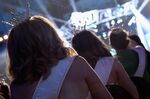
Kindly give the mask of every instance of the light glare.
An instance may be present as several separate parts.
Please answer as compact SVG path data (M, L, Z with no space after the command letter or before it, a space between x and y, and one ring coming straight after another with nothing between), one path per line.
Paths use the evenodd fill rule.
M0 36L0 42L4 41L3 40L2 36L1 38Z
M4 35L3 37L6 41L8 39L8 35Z

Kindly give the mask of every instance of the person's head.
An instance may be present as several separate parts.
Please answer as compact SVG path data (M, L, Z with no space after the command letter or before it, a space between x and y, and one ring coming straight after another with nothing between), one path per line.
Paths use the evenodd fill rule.
M109 33L109 37L110 43L113 48L117 50L122 50L127 48L129 43L128 34L129 33L125 30L121 28L115 28L111 29Z
M91 64L93 68L94 67L98 59L106 56L111 56L110 52L109 52L108 48L104 42L100 39L93 33L89 31L85 30L84 30L80 32L75 35L72 40L72 44L73 48L77 51L77 53L86 59L90 64L90 66ZM94 59L95 61L95 62L93 61Z
M135 41L133 42L134 44L135 45L139 45L143 47L144 47L144 46L141 41L138 35L131 35L129 36L130 40L133 40L130 42Z
M37 81L42 75L45 79L47 75L49 72L50 74L50 69L56 64L57 64L59 60L64 58L68 56L69 52L67 48L65 46L64 48L63 42L59 37L57 33L57 31L54 25L47 19L41 16L33 16L21 22L12 29L9 35L7 46L8 51L9 63L9 73L13 80L17 82L18 83L30 82Z

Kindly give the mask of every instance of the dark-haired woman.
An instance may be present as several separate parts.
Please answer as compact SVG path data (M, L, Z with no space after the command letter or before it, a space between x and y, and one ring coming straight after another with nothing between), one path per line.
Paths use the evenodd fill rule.
M90 66L82 57L78 56L73 56L69 54L74 54L71 49L64 46L63 42L58 35L57 29L55 27L49 20L41 16L33 16L23 21L17 25L11 30L7 44L9 60L9 72L11 79L12 77L12 82L10 87L11 91L11 99L85 99L89 91L92 93L93 99L111 99L111 96L103 85L100 80L96 74Z
M98 74L104 85L111 85L113 84L118 85L126 90L134 99L138 99L138 94L137 90L135 86L129 78L128 75L119 61L111 55L106 44L93 33L89 31L85 30L83 30L75 35L72 40L72 45L73 47L78 53L80 55L83 57L89 62L93 69L95 69L96 73ZM113 98L120 99L128 99L124 97L117 97L117 96ZM118 91L118 96L119 96L119 92Z

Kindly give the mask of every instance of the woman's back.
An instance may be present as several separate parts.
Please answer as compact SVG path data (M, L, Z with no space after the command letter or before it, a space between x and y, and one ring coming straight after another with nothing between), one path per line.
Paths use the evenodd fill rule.
M121 72L120 69L122 70L123 67L122 66L119 62L119 64L115 62L117 61L118 61L118 60L111 56L107 57L104 57L99 60L98 61L95 67L95 70L97 74L98 74L102 81L104 85L110 85L114 84L118 85L119 84L119 80L121 76L119 75L123 75L119 72ZM122 71L124 75L125 72L126 71Z
M137 99L138 95L135 85L134 85L128 76L128 75L124 69L123 67L118 60L119 59L117 59L113 57L104 57L102 58L98 61L96 65L95 70L98 74L105 86L106 85L110 87L106 87L109 89L112 88L109 86L113 85L112 87L114 87L114 85L119 87L120 87L119 90L118 89L114 90L113 91L113 92L110 91L113 96L116 97L116 96L120 99L121 97L126 94L126 95L130 95L128 94L133 95L131 96ZM120 96L119 92L118 94L117 91L123 91L122 95L121 93L122 96ZM120 89L121 87L121 90Z
M55 76L57 77L52 79L51 80L53 81L50 81L49 77L51 77L51 75L44 81L38 84L38 82L36 82L32 84L17 85L13 84L11 85L12 95L12 99L51 99L51 98L56 99L85 99L87 96L89 91L91 91L92 94L95 98L92 99L100 99L100 97L103 97L105 99L109 98L110 99L111 97L107 92L103 85L99 86L99 83L101 83L98 77L95 77L95 75L91 68L82 57L76 57L73 62L73 64L71 61L71 58L67 58L62 61L60 66L62 66L61 68L65 66L66 68L65 64L66 62L68 66L68 70L65 76L60 76L61 78L57 78L59 76ZM58 71L57 71L58 75L62 74L61 71L63 71L62 69ZM70 63L69 62L67 63L67 59ZM57 80L61 79L60 80L60 81ZM69 64L71 65L70 67ZM71 64L72 63L72 66Z
M101 79L104 85L106 85L109 80L110 83L114 83L115 81L116 75L115 75L113 70L115 70L113 68L114 58L111 56L107 57L104 57L98 60L98 61L95 67L95 70ZM110 80L111 78L111 82Z
M91 67L83 58L79 57L77 58L76 58L71 67L65 79L60 92L59 98L62 99L85 99L87 96L89 91L90 91L93 97L93 99L102 99L100 98L104 99L111 98L108 94L106 90L103 86L101 82L99 82L99 78L94 76L95 74L95 73ZM99 83L101 83L100 85L99 87Z
M89 90L88 87L88 86L85 80L86 75L87 71L85 70L84 65L80 65L81 63L79 62L83 60L81 60L76 58L69 70L67 74L65 79L64 80L59 96L60 99L85 99Z
M57 65L52 68L51 72L48 77L47 79L43 80L43 77L40 78L40 80L35 82L31 84L29 83L30 84L25 84L19 85L12 83L11 85L12 95L12 99L32 99L30 98L35 99L57 99L60 91L60 89L68 71L69 70L73 60L74 60L74 57L67 57L67 58L60 60ZM26 93L27 92L29 93Z

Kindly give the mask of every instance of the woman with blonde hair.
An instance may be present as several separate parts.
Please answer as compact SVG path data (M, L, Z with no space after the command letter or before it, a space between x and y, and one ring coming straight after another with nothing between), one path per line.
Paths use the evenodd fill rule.
M73 55L75 56L70 55L72 51L68 48L63 45L63 41L59 38L58 33L54 25L47 19L41 16L32 16L15 26L11 31L9 36L7 45L9 60L10 60L9 69L10 77L12 78L12 82L10 86L11 92L11 99L85 99L89 91L92 93L93 99L111 99L111 96L103 85L100 80L96 74L90 66L82 57Z

